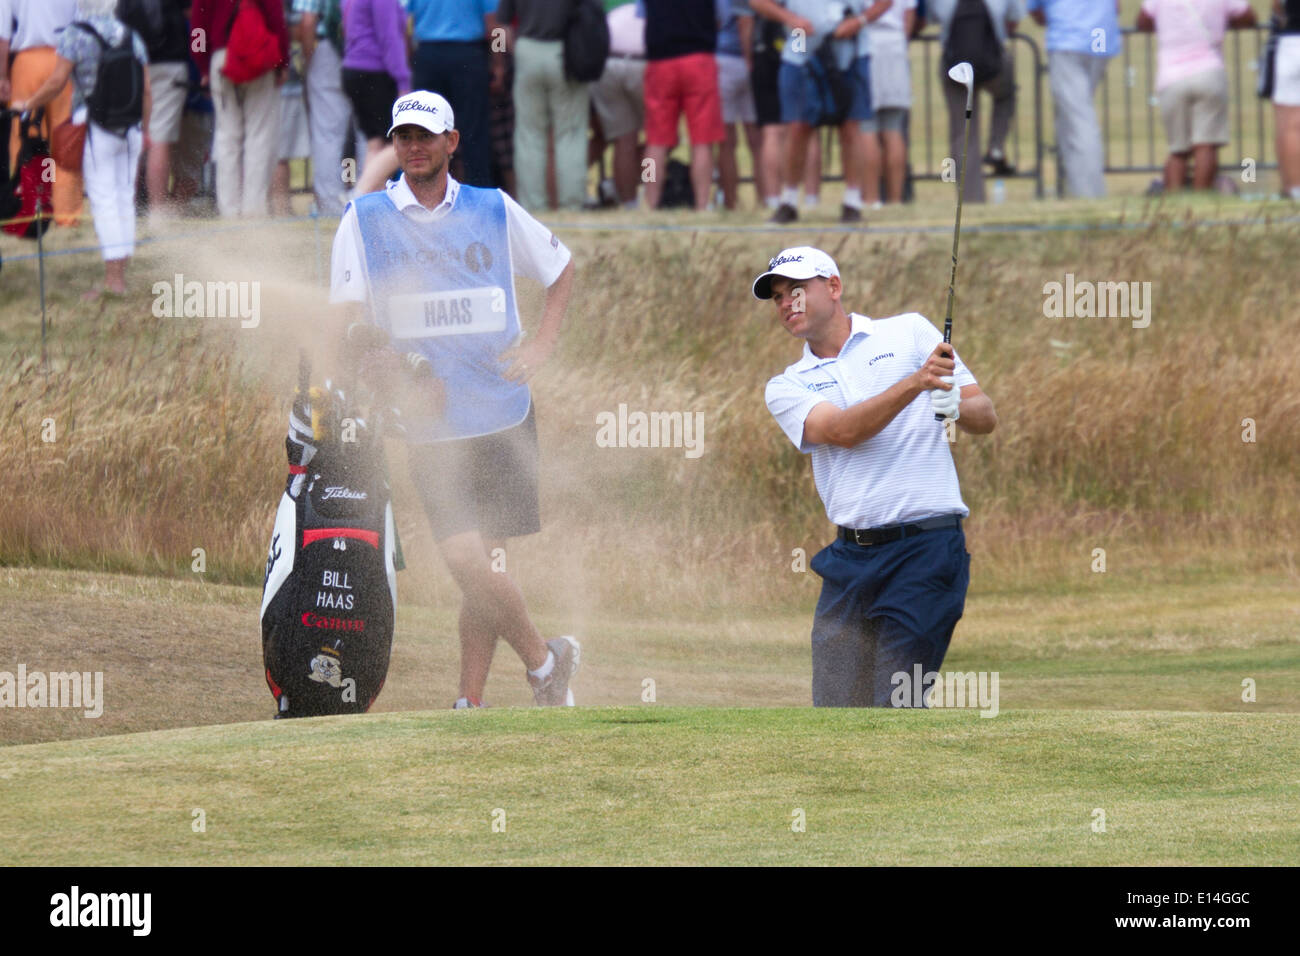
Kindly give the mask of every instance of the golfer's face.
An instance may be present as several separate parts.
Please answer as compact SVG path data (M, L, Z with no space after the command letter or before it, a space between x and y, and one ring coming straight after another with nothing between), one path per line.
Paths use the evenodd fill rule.
M394 146L399 165L410 179L421 180L436 178L446 168L448 161L458 142L458 131L452 131L436 134L417 126L407 125L394 130Z
M820 277L803 280L795 280L778 277L771 280L772 300L776 307L782 325L794 336L804 338L817 335L834 313L834 304L828 280Z

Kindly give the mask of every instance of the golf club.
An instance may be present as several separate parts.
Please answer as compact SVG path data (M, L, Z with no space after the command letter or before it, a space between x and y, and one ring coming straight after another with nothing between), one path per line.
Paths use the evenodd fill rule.
M964 85L966 89L966 99L962 153L958 174L958 194L952 253L952 262L948 290L943 335L943 343L951 343L953 303L954 302L960 228L964 183L974 91L974 72L970 63L964 61L956 64L948 70L948 77L955 82ZM936 420L943 421L945 416L935 413Z

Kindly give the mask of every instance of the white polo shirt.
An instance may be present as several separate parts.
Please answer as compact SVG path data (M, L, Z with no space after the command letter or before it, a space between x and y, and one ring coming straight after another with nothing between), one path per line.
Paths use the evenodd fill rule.
M76 19L77 0L9 0L4 4L5 10L0 10L5 22L0 38L9 38L11 54L37 47L55 47L63 30ZM7 35L12 17L17 23L11 38Z
M556 281L571 259L571 254L565 245L507 194L502 193L507 217L507 230L513 274L534 280L548 287ZM369 298L369 283L360 228L355 209L350 203L344 213L334 240L331 259L331 303L367 302ZM395 207L414 222L434 224L448 215L454 207L461 186L449 174L444 201L432 211L422 206L412 192L404 176L387 184L386 192Z
M801 452L811 454L815 484L831 521L839 526L866 529L948 514L967 516L970 512L961 499L956 471L942 422L935 420L928 393L922 392L878 434L850 449L804 441L805 418L818 403L829 402L842 410L879 394L918 370L942 338L940 331L918 312L874 320L854 312L850 335L837 357L818 358L805 343L803 357L767 383L766 404L787 436ZM955 388L977 383L960 358L956 357Z

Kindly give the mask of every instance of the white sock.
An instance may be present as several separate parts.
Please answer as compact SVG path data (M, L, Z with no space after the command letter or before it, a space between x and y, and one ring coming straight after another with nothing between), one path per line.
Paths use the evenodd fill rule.
M547 678L554 668L555 662L555 657L553 652L548 649L546 661L539 668L534 671L529 671L527 675L537 680L543 680Z
M814 209L818 207L820 203L819 195L816 193L805 195L804 204L805 208L810 209Z
M1290 198L1294 200L1300 200L1300 186L1294 186L1290 188Z
M764 198L764 205L769 209L775 210L780 204L781 200L779 195L769 196Z
M780 198L780 204L784 205L797 206L798 200L798 187L783 187Z
M861 210L863 206L863 200L861 190L857 188L846 188L844 193L843 204L848 207Z

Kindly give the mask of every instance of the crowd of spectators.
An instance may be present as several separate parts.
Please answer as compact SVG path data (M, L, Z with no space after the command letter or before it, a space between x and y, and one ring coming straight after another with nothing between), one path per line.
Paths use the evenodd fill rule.
M223 218L288 212L292 161L310 158L310 190L321 215L338 216L351 193L380 186L396 167L386 136L393 101L413 88L437 91L451 102L461 137L452 172L465 183L504 187L530 210L587 206L739 208L742 167L752 168L756 202L770 209L774 222L792 222L820 200L822 126L835 126L845 183L840 218L847 223L910 194L907 161L913 82L907 44L928 24L936 26L944 50L953 30L971 30L969 0L115 0L0 0L0 100L25 106L65 64L72 77L43 103L50 130L84 104L83 85L94 82L99 47L69 29L75 20L116 15L146 49L152 108L137 148L127 136L121 154L142 164L144 197L153 216L168 216L199 188L203 166L212 163L216 210ZM1017 104L1011 39L1028 16L1042 26L1058 153L1068 195L1093 198L1107 191L1095 92L1122 45L1117 0L975 0L987 14L1003 68L978 84L964 199L986 200L985 167L995 177L1015 175L1005 148ZM1170 152L1163 186L1210 188L1215 181L1217 149L1228 141L1228 78L1222 54L1225 30L1257 22L1247 0L1144 0L1134 27L1157 33L1158 70L1155 85ZM1274 96L1284 193L1300 197L1300 0L1274 0L1281 23ZM603 4L611 39L604 71L596 83L575 82L565 70L564 38L579 4ZM111 205L82 174L67 169L55 178L53 204L57 224L78 221L85 194L97 208ZM247 44L248 20L255 20L275 62L250 79L226 68L233 35ZM953 156L959 155L965 93L940 69ZM843 104L828 120L824 70L843 85ZM116 254L131 243L120 228L105 233ZM669 162L684 129L689 163ZM978 103L991 99L992 121L985 137ZM135 196L135 170L116 183L119 190ZM11 163L19 149L15 126L8 143ZM601 168L590 196L591 165Z

